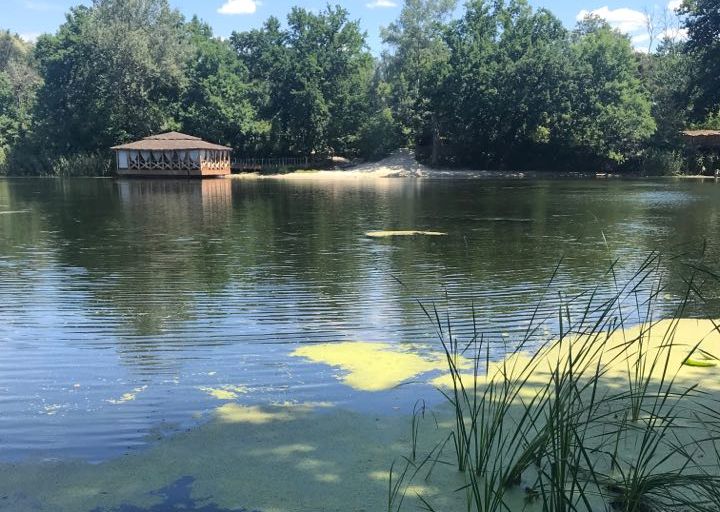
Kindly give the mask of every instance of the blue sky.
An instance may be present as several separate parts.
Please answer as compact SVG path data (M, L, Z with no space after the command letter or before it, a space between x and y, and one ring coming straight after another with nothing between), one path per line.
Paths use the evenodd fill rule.
M272 14L282 19L294 4L316 11L328 4L328 0L170 0L171 4L189 17L195 14L211 24L216 34L225 37L235 30L240 31L259 26ZM637 47L641 49L647 45L643 20L643 11L648 10L659 13L678 0L623 0L619 1L603 0L529 0L535 8L544 7L550 9L569 27L574 26L579 15L584 11L593 11L607 19L616 27L632 35ZM6 8L0 17L0 27L20 34L27 39L32 39L45 32L54 32L64 20L64 14L70 6L82 3L89 4L91 0L0 0ZM368 41L373 51L378 54L381 46L379 35L380 27L389 24L399 13L402 0L330 0L332 4L340 3L349 10L353 19L360 19L368 35Z

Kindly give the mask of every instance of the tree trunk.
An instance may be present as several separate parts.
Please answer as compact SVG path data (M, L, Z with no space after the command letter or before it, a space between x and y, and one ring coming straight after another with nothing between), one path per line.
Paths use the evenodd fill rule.
M439 126L437 120L436 114L433 112L431 121L432 129L432 141L431 164L433 167L437 167L439 162L440 142L441 144Z

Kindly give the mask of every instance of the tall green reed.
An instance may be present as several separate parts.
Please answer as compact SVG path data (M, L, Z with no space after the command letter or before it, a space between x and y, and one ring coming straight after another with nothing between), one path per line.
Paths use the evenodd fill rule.
M653 252L621 287L613 265L609 271L615 292L603 298L600 287L568 298L560 294L557 309L558 339L543 343L530 357L516 357L529 348L543 327L552 322L552 317L541 318L539 302L523 337L490 375L490 347L486 337L478 332L474 305L472 338L465 343L453 335L449 312L442 322L438 308L421 306L427 318L432 319L447 361L452 388L441 391L454 412L453 439L458 470L466 474L469 509L479 512L510 510L505 499L507 491L524 483L528 497L538 497L543 511L597 510L602 505L626 512L647 512L664 510L668 507L707 512L719 509L720 468L698 466L692 454L701 452L708 443L717 446L720 415L707 410L702 421L710 433L694 443L695 451L677 440L677 426L693 419L682 413L682 404L699 396L695 387L682 388L674 379L680 368L672 368L670 355L676 348L677 326L691 300L702 296L696 279L698 268L686 279L687 289L670 320L670 327L662 334L659 348L650 344L661 308L660 297L666 291L661 256ZM627 368L626 390L604 386L603 377L618 364ZM638 334L629 338L627 327L639 324ZM550 376L545 384L533 379L538 373ZM557 266L547 287L545 296L559 270ZM627 443L636 443L626 456ZM461 361L471 360L470 369ZM427 510L434 510L424 499ZM700 343L690 347L691 354Z

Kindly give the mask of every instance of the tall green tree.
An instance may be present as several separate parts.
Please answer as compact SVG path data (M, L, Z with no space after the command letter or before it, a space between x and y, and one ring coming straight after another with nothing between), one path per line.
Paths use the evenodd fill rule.
M272 151L281 154L309 155L346 154L356 151L357 142L366 113L373 75L373 60L367 48L365 35L360 29L359 22L349 20L348 11L339 6L329 6L317 14L302 8L294 8L288 16L288 27L283 30L277 19L272 18L259 30L233 34L231 40L238 54L249 70L251 81L261 84L260 111L272 124Z
M717 0L684 0L680 11L685 17L685 26L688 32L687 51L697 59L698 63L692 82L695 95L694 110L696 118L703 118L720 110L720 7Z
M40 84L40 78L36 70L32 54L33 46L7 31L0 31L0 169L4 166L8 154L28 133L31 128L33 109L36 91Z
M214 37L211 28L196 18L188 24L192 52L187 72L189 83L183 95L179 111L179 117L183 130L201 137L230 146L243 153L255 154L264 142L269 130L269 123L259 119L255 101L257 94L249 80L248 70L229 43Z
M598 163L619 164L640 153L642 146L655 133L656 125L652 117L649 94L640 79L639 64L629 37L614 30L605 22L597 18L589 18L580 23L574 35L572 46L572 74L568 95L572 108L569 115L563 119L562 128L565 133L565 142L596 158Z
M545 156L552 151L547 149L559 136L557 119L567 113L569 105L566 95L569 63L567 33L559 20L546 10L533 11L525 0L513 0L506 4L475 0L468 4L465 15L453 25L448 39L451 50L451 75L444 87L449 92L447 108L454 111L446 131L451 134L448 142L454 146L451 152L484 165L499 166L517 166L517 156L522 154L526 164L528 155Z
M284 126L278 114L285 108L285 86L289 69L290 51L286 44L287 34L282 28L280 21L274 17L270 17L261 28L243 32L233 32L230 39L233 48L248 71L248 77L254 93L254 105L258 112L259 117L269 123L269 131L268 135L256 154L267 156L288 153Z
M371 159L378 159L407 144L402 134L400 125L397 121L392 106L392 86L386 79L386 74L382 61L376 68L371 89L366 107L367 112L360 128L357 144L357 154L363 158Z
M450 52L445 38L450 17L456 5L455 0L406 0L398 20L382 30L383 41L390 49L384 56L388 82L392 85L392 101L394 113L404 135L406 144L431 147L431 158L434 163L438 161L441 136L440 127L443 123L442 115L444 111L439 104L444 96L443 85L450 71Z
M56 35L41 36L35 48L44 84L38 95L38 134L42 139L42 145L58 154L100 150L118 142L179 126L177 119L178 102L187 84L186 63L190 52L189 37L180 12L170 8L168 0L94 0L92 6L72 8Z
M687 127L691 108L687 92L691 85L690 81L695 69L692 57L684 51L685 43L663 40L655 52L643 57L642 74L643 82L648 89L652 100L652 114L657 126L657 130L652 139L653 146L662 149L675 149L679 147L681 130Z

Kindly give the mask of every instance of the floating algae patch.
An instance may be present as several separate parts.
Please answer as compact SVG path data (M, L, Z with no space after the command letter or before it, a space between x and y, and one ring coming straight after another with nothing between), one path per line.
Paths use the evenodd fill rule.
M674 376L676 384L689 386L700 385L706 389L720 390L720 370L717 366L720 354L720 334L717 321L696 319L666 319L614 331L604 342L606 349L592 353L592 359L586 359L585 364L593 368L599 363L603 369L602 380L612 386L619 382L628 382L628 360L632 365L640 355L646 362L644 366L648 378L660 382L667 370L667 375ZM579 336L562 344L550 344L537 355L525 352L516 353L502 361L489 363L487 374L478 375L478 385L484 385L491 381L499 382L506 378L522 380L525 384L520 397L530 397L549 382L559 361L568 361L570 354L570 348L592 343L592 339L586 336ZM430 381L435 386L441 388L452 388L453 380L450 374L444 374ZM474 374L466 373L460 375L464 386L469 389L474 385Z
M236 400L240 394L247 394L249 391L247 387L234 385L226 385L215 388L201 386L196 388L219 400Z
M177 510L215 512L244 511L281 512L387 510L387 475L393 460L401 460L406 454L410 417L403 415L370 415L334 408L317 414L299 406L284 408L262 407L263 412L283 413L283 421L229 423L218 418L163 440L149 448L96 464L85 463L78 460L10 463L0 462L0 510L16 511L41 510L56 512L155 512ZM464 510L457 500L465 494L453 491L465 484L456 471L436 472L424 495L439 511ZM438 430L429 415L423 426L418 449L428 450L444 440L445 432ZM408 492L403 510L418 510L422 505L414 493ZM384 478L371 478L384 473Z
M135 388L130 392L125 393L118 399L111 399L105 400L109 403L114 404L120 404L128 402L135 400L138 394L146 390L148 386L145 385L140 387Z
M234 403L229 403L217 408L215 412L219 420L224 423L238 423L263 424L278 421L289 421L292 417L289 412L279 408L268 409L257 406L247 406Z
M499 222L520 223L529 223L533 222L533 219L527 218L523 218L501 217L487 217L483 218L478 218L477 221L492 222Z
M372 238L404 237L417 236L447 236L447 233L441 232L429 231L407 230L401 230L397 231L372 231L364 233L366 236Z
M23 214L26 213L30 213L30 210L18 210L16 211L0 211L0 215Z
M305 358L311 361L341 368L346 373L339 379L345 384L355 389L365 391L380 391L392 388L418 375L447 368L447 360L444 354L437 354L428 358L400 349L395 345L385 343L345 342L308 345L297 349L291 355ZM470 361L463 359L458 362L460 367L470 367Z

